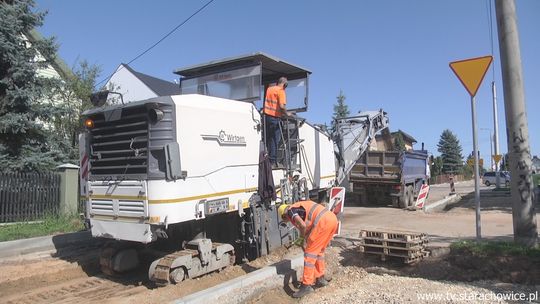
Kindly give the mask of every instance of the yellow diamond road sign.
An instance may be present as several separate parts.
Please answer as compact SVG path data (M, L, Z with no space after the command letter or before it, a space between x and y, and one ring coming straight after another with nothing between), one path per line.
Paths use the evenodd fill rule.
M472 167L473 165L474 167L474 158L469 158L467 161L467 165ZM483 159L479 159L479 167L483 167Z
M494 154L496 155L492 155L493 158L496 164L498 164L500 161L502 157L502 155L498 154Z
M493 56L485 56L483 57L473 58L459 61L451 62L450 67L464 86L471 96L471 98L475 96L482 81L493 59Z

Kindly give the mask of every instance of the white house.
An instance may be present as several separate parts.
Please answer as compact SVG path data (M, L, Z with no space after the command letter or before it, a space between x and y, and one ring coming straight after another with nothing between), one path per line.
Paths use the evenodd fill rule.
M532 159L532 168L533 174L540 174L540 158L537 157L539 156L534 156Z
M60 79L66 79L73 76L73 74L71 70L59 56L55 56L55 58L48 58L48 64L45 68L39 68L37 71L38 75L42 77ZM35 30L31 30L24 34L25 39L30 43L42 40L43 38L40 33ZM47 59L38 53L36 61L46 61Z
M176 95L180 93L179 85L138 72L134 70L126 64L121 63L118 67L107 83L105 88L122 94L123 96L124 103L152 98L160 96L165 96ZM115 98L114 94L111 98Z

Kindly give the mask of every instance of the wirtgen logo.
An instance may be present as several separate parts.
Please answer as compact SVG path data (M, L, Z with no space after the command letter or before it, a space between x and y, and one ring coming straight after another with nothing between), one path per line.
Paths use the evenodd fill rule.
M227 146L246 146L246 141L244 136L234 135L236 134L230 134L222 130L217 134L219 135L201 135L202 138L206 140L215 140L220 144L218 145Z

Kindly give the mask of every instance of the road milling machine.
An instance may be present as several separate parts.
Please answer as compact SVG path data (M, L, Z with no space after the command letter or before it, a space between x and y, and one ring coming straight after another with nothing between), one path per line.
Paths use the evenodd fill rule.
M160 285L178 282L224 268L232 264L257 258L294 241L296 236L292 227L279 222L277 206L311 198L324 201L332 187L340 184L376 133L387 127L388 119L383 111L361 113L355 117L338 121L335 136L295 114L283 119L281 144L279 150L277 167L271 167L265 159L265 128L261 111L265 90L282 76L289 78L287 90L288 110L294 113L308 111L308 70L262 53L250 55L223 59L174 71L180 76L181 95L154 98L129 103L105 104L106 91L93 95L94 108L83 113L85 132L80 136L81 180L81 193L86 205L87 223L94 237L109 239L100 256L101 269L107 274L126 272L146 262L150 279Z

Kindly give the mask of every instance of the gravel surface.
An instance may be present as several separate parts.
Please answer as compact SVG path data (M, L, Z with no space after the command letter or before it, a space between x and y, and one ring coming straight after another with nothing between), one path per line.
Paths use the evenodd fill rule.
M458 282L423 278L418 276L437 277L441 274L426 275L430 268L433 272L452 271L444 266L438 266L432 258L429 263L421 262L417 265L412 267L418 271L411 273L411 266L401 268L391 267L381 262L374 262L354 250L331 247L327 251L328 274L333 278L329 286L321 288L299 300L290 297L296 289L291 283L277 285L268 290L256 293L247 303L254 304L295 303L329 303L464 303L529 303L529 297L537 302L540 295L540 286L514 284L491 281ZM521 301L504 300L496 297L513 296L515 300L521 293L525 298ZM405 268L409 273L405 274Z
M539 288L532 286L512 285L496 288L497 283L489 281L471 283L440 281L436 281L419 278L403 277L383 274L379 275L359 271L355 273L347 273L346 277L337 278L333 285L325 288L333 290L314 294L304 299L299 303L460 303L511 303L511 301L498 300L495 296L498 292L503 294L522 293L528 297L530 293L536 294ZM482 297L487 300L482 302Z

